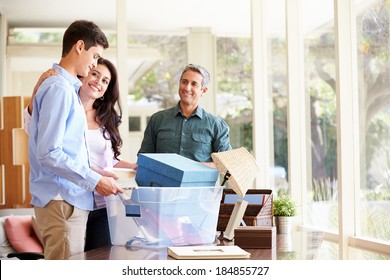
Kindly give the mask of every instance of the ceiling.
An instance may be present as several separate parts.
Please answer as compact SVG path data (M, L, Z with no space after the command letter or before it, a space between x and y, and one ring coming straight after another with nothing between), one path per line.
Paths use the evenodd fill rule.
M0 0L0 12L5 18L11 28L21 28L25 27L36 28L66 28L73 20L84 19L91 20L98 24L104 31L116 31L116 3L125 1L127 27L128 33L156 34L188 33L189 28L200 27L209 27L212 33L219 36L249 36L251 32L251 4L252 0L128 0ZM329 1L317 0L302 0L303 28L305 33L309 33L333 19L333 5ZM267 27L267 32L274 34L284 33L285 18L285 0L266 0L265 5L265 20ZM376 1L377 0L364 0L364 3ZM359 2L363 0L355 0Z
M216 34L250 34L250 0L199 0L195 1L185 0L127 0L127 27L129 32L185 32L190 27L209 27ZM55 27L64 28L76 19L86 19L94 21L103 29L112 30L116 29L116 0L68 0L64 1L42 0L0 0L0 13L4 15L10 27Z

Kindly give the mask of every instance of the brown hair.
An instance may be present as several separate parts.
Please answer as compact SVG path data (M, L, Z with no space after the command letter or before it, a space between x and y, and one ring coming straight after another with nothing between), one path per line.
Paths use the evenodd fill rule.
M87 51L90 47L99 45L106 49L110 46L105 35L102 31L97 25L90 21L83 20L79 20L72 23L67 29L64 34L63 38L62 57L64 57L69 53L73 46L78 40L84 40L85 48Z

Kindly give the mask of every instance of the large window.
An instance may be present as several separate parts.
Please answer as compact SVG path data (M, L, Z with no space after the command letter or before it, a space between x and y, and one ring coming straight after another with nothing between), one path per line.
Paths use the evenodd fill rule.
M362 166L359 214L359 219L357 225L357 232L366 237L374 238L390 242L390 121L390 39L389 35L390 13L390 2L385 0L377 1L363 1L357 6L358 14L356 19L358 68L358 80L359 94L362 106L360 118L362 146L361 162ZM372 2L368 6L366 2Z
M337 232L338 228L337 176L337 141L336 108L335 51L334 35L333 0L317 1L304 0L302 4L304 41L305 92L306 92L309 111L308 118L310 138L309 144L310 156L309 168L311 180L307 184L307 199L305 211L305 222L323 230ZM318 17L313 15L322 15Z
M252 99L253 89L252 76L251 43L250 38L218 38L217 43L217 114L227 122L230 128L230 140L233 148L245 147L249 150L253 150L252 135L252 106L253 108Z
M252 48L252 39L245 37L218 37L217 42L217 114L226 120L231 130L230 138L233 148L244 147L252 152L256 139L253 139L253 83ZM288 192L287 174L288 166L287 137L287 96L286 73L286 55L284 19L284 5L282 0L272 1L267 2L267 31L267 61L262 62L268 64L268 93L263 93L271 96L273 103L273 118L274 128L272 137L274 142L274 167L269 171L274 180L276 193Z
M287 131L288 115L287 109L288 105L287 84L287 60L286 53L285 4L283 0L268 0L266 3L266 15L267 49L268 89L268 95L272 97L273 111L273 150L274 166L273 172L275 187L275 194L281 195L289 192L288 177L288 135Z

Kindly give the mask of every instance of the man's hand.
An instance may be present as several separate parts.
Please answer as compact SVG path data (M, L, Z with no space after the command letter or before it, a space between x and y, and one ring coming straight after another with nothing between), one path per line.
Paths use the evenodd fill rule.
M103 176L99 181L95 189L98 193L104 196L107 196L112 194L116 195L119 193L124 193L124 191L112 177L107 177Z

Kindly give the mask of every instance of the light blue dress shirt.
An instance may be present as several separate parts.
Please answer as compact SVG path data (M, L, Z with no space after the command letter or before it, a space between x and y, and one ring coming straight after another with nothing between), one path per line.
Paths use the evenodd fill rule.
M40 86L34 98L33 105L33 111L30 124L29 145L30 179L30 190L32 197L31 205L43 207L52 199L59 195L67 202L81 209L88 210L93 210L93 191L102 176L90 169L88 149L85 134L87 127L85 112L78 95L78 91L81 85L79 80L57 64L52 67L59 70L59 74L47 78Z

